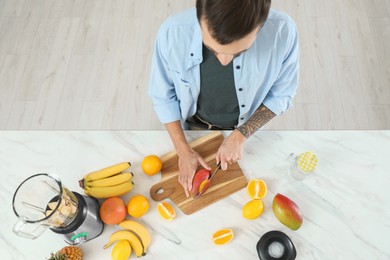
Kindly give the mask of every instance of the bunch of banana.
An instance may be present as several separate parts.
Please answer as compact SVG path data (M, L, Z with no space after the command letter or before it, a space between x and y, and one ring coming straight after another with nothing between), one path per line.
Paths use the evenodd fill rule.
M146 254L147 250L151 243L151 238L150 234L147 229L143 225L138 222L131 220L124 220L118 225L125 229L117 231L112 233L110 237L109 242L104 245L103 248L108 248L117 241L126 240L128 241L133 251L137 257L143 256Z
M79 186L83 189L85 194L96 198L107 198L122 195L132 190L134 184L132 181L133 173L129 172L123 172L126 170L132 165L128 162L124 162L103 169L86 174L83 179L79 181Z

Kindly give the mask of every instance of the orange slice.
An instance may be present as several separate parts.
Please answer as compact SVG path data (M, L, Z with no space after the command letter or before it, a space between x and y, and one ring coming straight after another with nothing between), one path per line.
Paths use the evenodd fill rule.
M165 220L167 221L171 221L175 218L176 214L174 209L169 203L165 202L159 202L157 206L157 211L160 217Z
M261 199L266 196L267 190L267 186L263 179L252 179L247 185L247 193L251 199Z
M228 243L233 239L234 235L232 230L230 229L221 229L214 233L212 237L213 243L217 245L224 245Z

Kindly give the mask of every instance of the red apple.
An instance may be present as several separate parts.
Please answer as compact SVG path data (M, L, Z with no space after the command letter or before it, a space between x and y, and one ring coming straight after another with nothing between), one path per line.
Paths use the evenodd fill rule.
M210 175L210 171L205 169L202 169L195 173L192 184L192 188L190 192L191 197L196 197L199 193L199 189L203 181L207 180L208 179ZM202 193L205 191L204 187L203 186Z
M298 206L291 200L285 196L281 194L278 193L274 198L272 207L275 215L280 222L289 228L293 230L295 230L299 229L302 224L303 220L303 218L300 210Z

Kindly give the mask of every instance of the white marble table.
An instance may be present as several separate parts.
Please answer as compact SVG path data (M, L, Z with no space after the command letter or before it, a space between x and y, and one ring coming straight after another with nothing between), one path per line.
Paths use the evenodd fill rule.
M155 209L157 203L151 200L151 210L139 220L151 230L153 242L145 259L257 259L256 243L263 234L271 230L279 230L287 234L295 244L299 259L390 259L390 131L318 131L296 132L272 132L262 131L251 137L245 145L245 156L239 163L248 179L261 178L267 182L269 190L265 200L265 212L258 220L246 220L241 215L241 208L249 199L244 189L190 216L184 215L176 206L177 216L173 222L166 222L159 218ZM124 161L131 161L136 186L131 193L123 197L126 201L133 195L139 193L149 197L149 188L160 179L159 175L150 177L143 174L139 164L145 155L152 154L160 155L173 149L168 133L163 131L149 132L134 131L122 132L12 132L2 131L0 135L0 197L2 204L0 218L0 259L45 259L50 253L66 245L60 236L48 230L34 241L13 235L12 228L17 219L12 210L12 196L19 183L29 176L41 172L55 173L61 177L63 183L72 190L82 192L76 183L84 173ZM304 216L304 223L298 231L289 230L276 219L272 211L272 199L277 192L292 198L300 207ZM297 153L314 150L320 159L316 174L301 181L295 181L288 175L286 158L291 151ZM102 236L81 245L85 252L85 259L110 259L111 249L102 249L110 234L119 228L115 226L106 226ZM236 238L229 244L217 247L210 241L213 231L226 227L233 228ZM190 141L208 132L186 132Z

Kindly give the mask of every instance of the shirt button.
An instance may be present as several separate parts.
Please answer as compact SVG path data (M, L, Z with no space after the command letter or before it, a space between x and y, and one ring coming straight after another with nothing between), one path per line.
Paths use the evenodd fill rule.
M237 89L240 91L241 91L244 89L242 88Z
M240 69L241 68L238 64L236 67L236 69Z
M240 106L244 108L245 106L245 104L243 104Z
M189 55L192 57L195 55L192 53Z
M244 120L244 117L241 117L240 120Z

